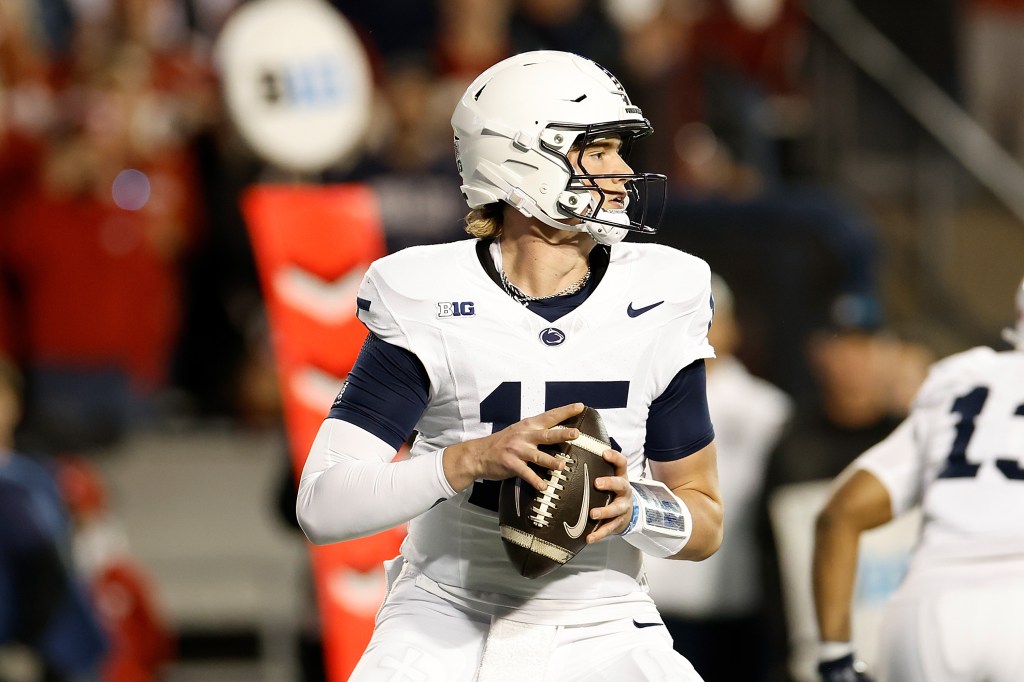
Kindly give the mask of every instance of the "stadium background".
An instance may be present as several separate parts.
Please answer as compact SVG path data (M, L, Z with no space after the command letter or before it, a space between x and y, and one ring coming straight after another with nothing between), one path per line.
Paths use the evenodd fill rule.
M739 355L751 369L807 405L817 398L803 348L813 331L836 323L871 326L940 356L978 343L1000 347L999 332L1013 317L1011 294L1024 272L1024 133L1016 52L1024 42L1024 3L1004 0L887 3L879 1L553 0L456 0L330 3L354 30L370 69L369 116L339 158L282 164L255 141L224 98L226 74L217 52L224 26L244 4L233 0L11 0L0 7L0 338L0 350L26 373L28 409L17 438L21 450L57 458L76 455L96 486L110 542L134 558L149 578L147 589L176 644L162 672L166 680L301 680L303 642L315 642L319 630L307 548L288 517L291 458L275 340L254 251L253 217L241 204L256 186L300 184L326 190L356 183L367 192L334 196L331 211L365 201L375 209L384 252L423 242L459 238L461 213L448 121L455 98L478 71L509 53L542 48L576 51L610 67L655 126L656 136L631 159L633 166L670 176L670 204L658 240L698 254L730 282L747 333ZM372 613L379 594L374 572L351 571L340 589ZM328 405L342 366L333 375L309 377L308 394ZM316 227L292 215L292 231ZM340 240L348 217L331 224ZM273 45L248 45L256 56Z

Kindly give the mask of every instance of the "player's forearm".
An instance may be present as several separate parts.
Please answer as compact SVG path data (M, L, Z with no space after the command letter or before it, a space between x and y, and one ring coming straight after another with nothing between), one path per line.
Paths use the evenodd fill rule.
M860 533L886 523L892 519L892 506L888 491L878 478L855 464L840 476L841 482L817 517L812 570L815 606L822 641L846 642L851 636L850 618L852 597L856 576Z
M654 478L665 483L676 497L685 505L690 524L689 536L682 548L672 553L659 555L670 559L700 561L707 558L716 552L723 541L724 529L724 510L717 473L717 450L715 442L711 442L700 450L680 459L667 462L649 460Z
M474 465L479 461L479 456L475 451L479 441L471 440L454 444L444 449L442 464L444 476L453 490L459 492L469 487L480 474Z
M724 510L721 501L697 490L677 489L673 491L689 508L692 518L692 534L683 549L669 558L681 560L702 561L716 552L722 543L724 535Z
M812 569L812 575L815 609L819 630L821 641L847 642L851 637L851 604L856 575L860 529L838 514L830 513L826 510L817 519Z
M454 494L443 479L440 462L441 453L422 455L405 461L391 462L394 451L365 432L347 423L329 419L325 421L312 446L301 478L296 505L297 520L311 543L324 544L362 537L399 525L426 511L439 500Z

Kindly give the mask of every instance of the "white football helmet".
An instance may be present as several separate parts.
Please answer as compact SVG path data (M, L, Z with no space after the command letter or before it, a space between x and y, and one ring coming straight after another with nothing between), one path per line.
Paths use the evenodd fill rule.
M452 117L458 167L463 180L462 193L472 209L502 200L524 213L556 228L589 233L600 243L610 244L623 240L628 229L653 235L659 225L665 205L666 176L647 173L600 175L574 171L568 157L571 148L581 149L594 139L618 134L622 142L620 153L625 157L632 142L651 133L654 129L628 97L618 80L602 66L575 54L555 51L535 51L519 54L495 64L476 78L459 101ZM605 194L595 187L596 178L626 178L627 201L626 210L604 210ZM573 217L583 220L574 226L563 222Z
M1003 330L1003 336L1005 340L1013 345L1017 350L1024 351L1024 280L1022 280L1016 291L1016 301L1017 321L1015 327Z

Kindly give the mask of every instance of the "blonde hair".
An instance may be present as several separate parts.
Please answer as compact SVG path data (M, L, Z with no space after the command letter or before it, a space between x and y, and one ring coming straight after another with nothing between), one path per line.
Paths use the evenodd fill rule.
M497 238L501 236L503 223L504 204L500 202L495 202L470 211L465 218L465 231L477 238Z

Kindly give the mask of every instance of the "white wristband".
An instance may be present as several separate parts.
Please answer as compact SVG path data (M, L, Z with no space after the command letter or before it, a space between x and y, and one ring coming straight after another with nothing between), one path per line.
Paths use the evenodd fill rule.
M819 644L819 651L818 655L819 661L833 661L844 657L853 653L854 650L851 642L824 641Z
M664 484L657 480L630 481L632 487L633 515L629 525L621 534L625 540L646 554L661 558L665 558L675 555L686 545L692 532L692 517L687 505Z

